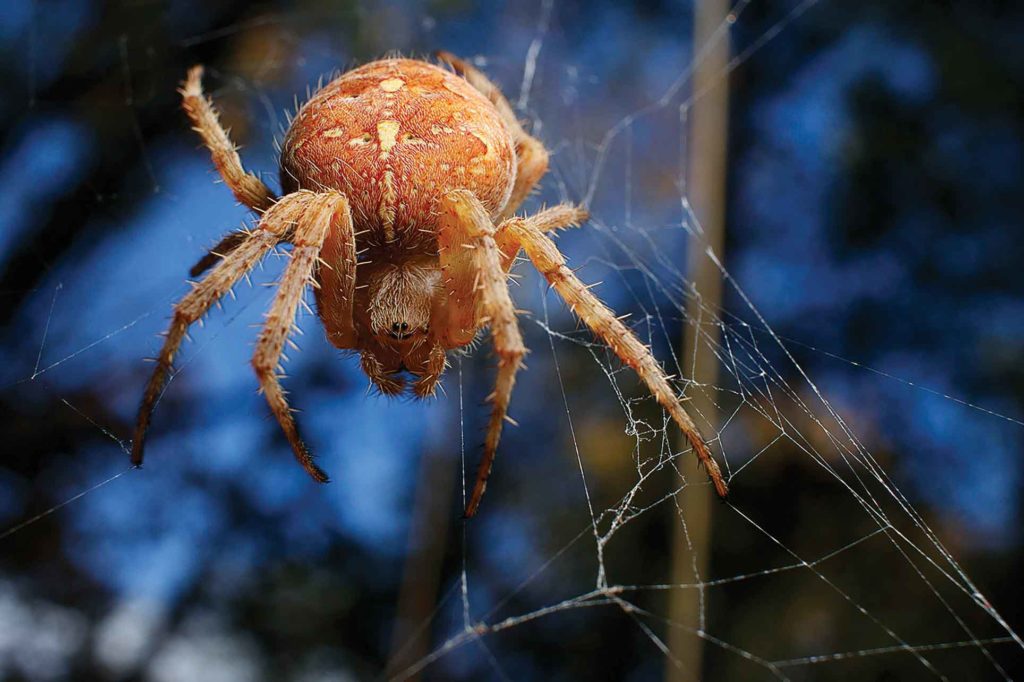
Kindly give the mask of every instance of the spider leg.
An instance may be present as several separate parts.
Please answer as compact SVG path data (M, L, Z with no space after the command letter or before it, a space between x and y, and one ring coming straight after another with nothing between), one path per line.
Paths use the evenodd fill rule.
M521 245L535 266L583 322L629 366L638 374L663 408L667 410L684 434L701 464L706 470L718 495L727 498L728 487L700 432L672 389L664 372L647 347L590 291L565 264L565 260L553 241L528 219L508 221L506 228Z
M531 226L544 233L556 231L572 227L577 227L587 220L589 215L584 207L565 203L544 209L528 218L510 218L499 225L495 238L502 253L502 267L508 273L519 252L521 245L514 230L508 229L510 225L528 221Z
M247 237L247 233L243 230L230 233L220 240L220 242L206 253L189 271L190 277L198 277L215 265L220 260L240 246Z
M446 51L440 51L436 53L438 59L449 65L468 82L491 101L508 126L516 145L517 161L517 174L511 195L498 220L507 218L514 214L547 171L549 160L549 154L541 142L527 133L519 121L515 112L499 88L495 85L481 72L467 62Z
M189 69L186 79L180 91L183 98L182 105L204 143L211 153L213 162L218 171L239 202L258 213L268 209L276 200L274 193L256 176L245 171L235 146L227 133L220 124L218 114L212 103L204 94L201 81L204 67L198 65Z
M472 517L478 509L493 463L518 369L526 352L507 285L505 272L501 266L501 254L494 239L495 229L484 208L470 192L456 189L441 200L438 235L441 266L447 292L459 310L469 310L473 318L472 331L482 324L489 324L498 363L495 390L488 398L492 406L482 457L473 491L465 511L465 517ZM455 334L462 334L463 321L456 319L452 323L456 325Z
M138 412L131 458L133 465L141 466L143 459L144 441L151 419L152 411L168 379L175 355L186 335L189 326L200 319L212 305L224 295L278 243L285 238L313 194L306 192L287 195L264 213L256 229L247 234L241 244L223 258L206 277L175 305L172 320L157 360L156 366L147 386Z
M348 202L342 194L334 192L314 194L297 225L292 239L293 247L262 331L257 341L252 363L265 398L287 438L298 461L314 480L327 483L328 477L313 461L312 456L300 437L278 375L284 345L295 324L296 312L303 298L307 285L316 285L314 278L323 244L332 229L352 233L352 224Z

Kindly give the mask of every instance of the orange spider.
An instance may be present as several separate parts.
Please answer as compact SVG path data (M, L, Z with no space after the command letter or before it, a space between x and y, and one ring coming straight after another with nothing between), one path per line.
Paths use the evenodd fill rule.
M446 351L468 346L483 327L489 327L498 359L496 386L489 399L493 406L477 479L465 512L468 518L476 513L492 466L518 368L526 352L506 280L520 248L577 315L638 375L682 430L722 498L728 488L701 435L647 347L570 271L549 233L581 223L588 216L583 208L563 203L528 217L512 216L548 168L548 151L522 128L505 97L482 73L448 53L437 55L457 73L413 59L384 59L347 72L320 89L298 112L285 137L281 157L282 198L277 197L258 177L245 171L236 150L201 87L202 67L191 68L182 90L184 108L211 153L214 164L237 199L260 216L256 229L229 234L190 271L194 277L210 271L174 308L173 319L139 409L131 462L142 465L144 436L186 330L271 250L281 243L292 244L291 255L251 360L262 390L301 465L318 482L328 481L300 438L277 375L282 352L307 286L314 287L318 313L331 344L361 353L361 367L383 394L396 395L405 390L404 372L415 376L411 391L419 398L432 396L446 365Z

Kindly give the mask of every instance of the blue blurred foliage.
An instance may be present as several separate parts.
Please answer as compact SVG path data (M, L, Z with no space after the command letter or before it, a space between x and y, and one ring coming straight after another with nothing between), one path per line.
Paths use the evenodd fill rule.
M742 244L734 272L779 330L795 328L794 338L935 390L984 405L1002 404L1009 415L1019 417L1019 409L1002 402L1006 387L973 385L972 377L956 376L965 369L960 360L976 363L978 374L986 373L983 358L965 358L971 348L984 346L987 336L1021 319L1017 305L1001 306L1004 299L1018 300L1022 291L971 291L985 280L990 259L1002 257L986 243L1004 238L1019 241L1019 222L1009 215L993 221L992 206L981 200L954 230L939 206L910 187L891 188L901 195L888 240L869 249L836 250L834 213L836 186L843 183L844 159L861 141L850 105L851 90L872 79L901 107L926 110L935 144L926 157L913 160L916 173L947 173L961 195L983 194L989 201L1022 185L1019 129L1011 134L1010 119L985 132L988 122L965 120L947 107L928 108L939 100L936 67L921 46L874 25L851 28L833 46L812 58L790 78L790 86L762 102L754 114L756 146L739 161L737 196ZM899 384L874 381L871 388L887 406L876 418L885 420L901 449L916 454L899 462L925 499L967 521L982 537L999 544L1018 521L1022 442L1019 431L949 401L909 392ZM872 307L873 346L865 349L842 322L852 309ZM828 386L846 404L862 404L864 392L848 387L849 375L844 371ZM937 285L920 277L923 258L944 277ZM1021 335L1011 333L999 341L1020 351ZM959 317L965 333L943 333ZM978 135L984 139L969 145L954 140ZM925 343L912 337L932 329ZM921 178L907 177L903 181L916 184Z

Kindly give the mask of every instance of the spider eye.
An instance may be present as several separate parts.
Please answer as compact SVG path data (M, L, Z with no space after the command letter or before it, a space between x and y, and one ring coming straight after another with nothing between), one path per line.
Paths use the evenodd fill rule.
M417 328L404 321L400 322L395 322L390 325L390 330L388 334L391 338L399 340L404 340L411 337L418 332L427 330L423 327Z

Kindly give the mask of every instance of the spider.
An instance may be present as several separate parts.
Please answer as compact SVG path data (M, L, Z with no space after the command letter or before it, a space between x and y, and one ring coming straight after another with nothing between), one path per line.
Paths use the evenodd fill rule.
M563 203L522 218L514 214L548 169L548 151L522 128L506 98L478 69L443 51L437 59L452 70L418 59L388 58L346 72L320 89L299 109L285 136L280 161L283 196L278 197L255 175L247 172L213 105L201 89L202 66L191 68L181 90L184 109L236 199L259 215L255 228L229 234L190 270L191 277L205 276L174 306L173 317L138 411L131 461L139 467L152 412L171 372L173 360L189 328L277 245L291 244L290 256L251 359L261 389L299 462L315 481L329 481L301 439L280 382L280 360L307 286L313 287L318 314L331 344L360 353L362 370L384 395L398 395L406 391L406 375L413 377L411 392L418 398L432 396L445 369L447 352L470 345L482 328L489 327L498 364L482 458L464 516L476 514L490 474L504 421L517 374L526 353L506 279L521 249L578 317L636 373L681 429L721 498L727 496L727 485L707 445L648 348L570 270L550 234L586 221L584 208Z

